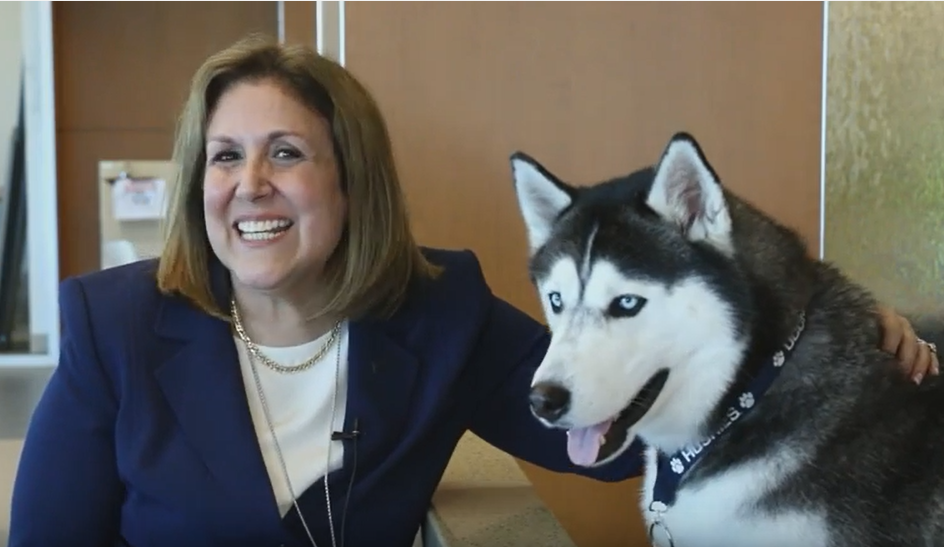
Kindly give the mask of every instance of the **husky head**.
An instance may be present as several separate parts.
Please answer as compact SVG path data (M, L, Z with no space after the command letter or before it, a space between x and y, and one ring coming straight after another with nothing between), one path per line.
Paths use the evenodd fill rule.
M695 438L705 418L735 374L746 347L746 318L738 301L750 298L747 279L736 259L730 200L694 138L682 132L671 139L656 166L585 188L565 183L529 156L518 152L511 159L515 187L530 246L530 272L553 336L550 346L532 381L531 408L536 417L549 426L568 429L568 453L573 462L587 467L607 463L625 450L636 435L669 451Z

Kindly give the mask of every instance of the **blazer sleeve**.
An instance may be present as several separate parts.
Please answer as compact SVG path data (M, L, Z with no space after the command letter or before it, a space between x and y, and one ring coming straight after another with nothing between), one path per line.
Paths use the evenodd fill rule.
M59 362L33 414L26 436L13 491L9 543L10 547L76 547L113 545L119 533L119 520L123 489L117 470L114 441L114 431L118 402L97 355L85 296L79 281L71 279L62 282L59 299L62 334Z
M643 464L643 447L638 438L623 455L608 464L595 468L587 468L573 464L566 453L566 432L545 427L531 414L528 403L532 376L544 357L550 341L550 336L546 328L526 314L500 299L494 298L484 331L478 343L471 366L494 379L496 385L490 386L488 395L479 408L470 428L471 431L492 445L515 457L552 471L572 473L608 482L614 482L640 476Z

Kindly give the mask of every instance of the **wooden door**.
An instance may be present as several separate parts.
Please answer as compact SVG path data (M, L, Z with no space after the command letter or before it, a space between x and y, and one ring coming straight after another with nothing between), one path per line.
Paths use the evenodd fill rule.
M207 57L252 32L262 32L275 36L278 32L276 2L57 2L53 4L59 209L60 277L64 277L99 269L100 257L98 161L105 160L170 160L174 128L194 72Z
M802 232L817 254L819 238L821 121L822 5L818 3L495 3L491 2L346 3L346 65L372 89L388 118L417 233L423 244L475 250L496 293L538 318L539 307L525 270L526 244L509 174L508 155L519 148L533 155L558 174L574 182L589 182L629 171L655 161L672 133L683 128L697 135L727 185ZM556 475L522 464L537 490L580 547L645 545L637 506L638 481L607 485L575 477Z

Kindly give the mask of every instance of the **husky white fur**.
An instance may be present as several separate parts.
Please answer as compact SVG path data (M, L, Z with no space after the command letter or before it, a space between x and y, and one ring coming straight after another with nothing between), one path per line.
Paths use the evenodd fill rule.
M823 547L944 546L944 390L938 377L914 385L879 347L879 331L873 298L831 266L810 257L801 237L725 189L694 138L681 132L673 136L656 166L590 186L568 185L523 152L511 156L516 191L529 240L531 274L553 335L551 345L533 380L532 412L548 426L568 429L568 452L575 465L606 465L636 441L646 444L647 464L640 504L654 544L660 547ZM921 331L922 336L940 342L940 327Z

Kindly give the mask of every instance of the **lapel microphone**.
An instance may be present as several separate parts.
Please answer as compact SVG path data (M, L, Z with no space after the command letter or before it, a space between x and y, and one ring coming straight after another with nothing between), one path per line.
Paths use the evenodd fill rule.
M360 433L356 426L353 431L349 432L343 431L338 431L332 432L331 436L331 440L356 440Z
M353 421L353 431L348 432L344 431L336 431L331 433L331 440L352 441L351 445L352 451L351 459L352 465L351 473L343 506L341 520L341 535L340 547L346 547L346 520L357 469L358 458L357 451L358 444L357 440L360 434L359 427L359 420L355 417Z

